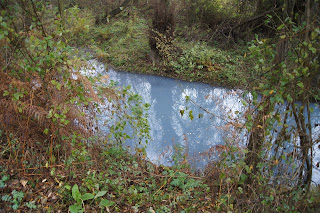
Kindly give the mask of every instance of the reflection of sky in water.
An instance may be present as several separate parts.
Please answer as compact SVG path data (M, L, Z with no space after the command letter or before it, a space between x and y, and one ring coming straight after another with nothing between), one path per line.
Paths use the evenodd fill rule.
M320 163L320 149L319 144L316 144L314 147L314 167L312 180L319 184L320 184L320 167L319 169L316 165L319 161ZM313 134L313 138L315 139L320 137L320 126L318 126L314 129ZM317 119L318 122L316 123L319 124L320 122L319 116Z
M231 132L225 132L221 129L230 118L236 118L236 111L242 111L244 107L241 102L241 91L228 90L223 88L215 88L205 84L185 82L167 78L152 76L140 75L123 72L118 72L111 69L108 71L109 79L118 82L120 86L126 85L132 85L132 90L137 93L142 97L144 102L151 104L149 112L149 122L151 129L150 133L152 140L147 147L147 153L148 157L151 161L165 164L169 164L160 156L165 153L168 148L172 148L173 144L179 144L183 146L188 146L189 156L208 150L213 146L224 143L224 135ZM104 66L98 66L93 62L96 67L96 71L91 71L89 75L95 75L98 73L106 74ZM190 102L186 103L186 96L188 96L197 104L210 112L211 114L205 112ZM320 183L320 171L314 168L314 180ZM315 147L315 164L320 160L320 153L319 149ZM313 133L314 139L320 135L320 127L315 127ZM313 126L320 123L319 117L314 117L312 123ZM194 120L190 120L188 110L193 110ZM179 110L185 110L184 114L182 117ZM314 114L320 115L319 108L315 108L318 110ZM203 114L203 118L199 118L199 113ZM251 99L250 94L245 97Z
M131 85L133 91L138 93L142 97L144 101L151 104L149 112L149 121L151 129L150 133L152 140L147 147L147 153L150 160L155 161L159 160L160 155L175 144L188 147L190 156L209 149L214 145L223 143L224 131L218 131L218 127L224 126L225 122L221 117L226 117L225 113L229 105L232 105L232 112L239 110L243 107L239 102L237 94L222 88L214 88L204 84L184 82L166 78L142 75L138 75L122 72L118 72L111 69L108 71L109 79L118 82L120 86L126 85ZM186 96L189 96L195 102L212 113L213 115L208 114L190 102L186 103ZM192 110L193 120L189 119L189 110ZM181 116L180 110L185 110L184 115ZM165 163L163 159L159 162ZM203 115L199 119L199 114Z

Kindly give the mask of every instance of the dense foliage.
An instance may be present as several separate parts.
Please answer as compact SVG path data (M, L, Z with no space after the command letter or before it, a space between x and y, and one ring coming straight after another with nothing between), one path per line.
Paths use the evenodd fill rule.
M0 0L0 175L0 210L84 212L98 211L117 212L276 212L316 212L320 204L319 188L312 183L312 173L320 164L313 159L320 141L315 135L311 115L319 98L319 53L320 49L319 4L317 0L294 1L282 0L212 0L176 0L132 1L96 0L92 1L74 0L39 1L31 0ZM243 102L247 110L239 113L228 125L228 137L224 145L215 146L203 155L216 154L220 160L209 163L203 173L191 171L186 150L177 147L172 159L176 166L167 167L150 163L146 159L145 149L149 139L148 109L150 105L142 102L139 96L131 92L130 87L120 88L105 75L94 72L90 75L87 71L95 69L92 58L96 58L118 68L144 73L161 75L187 80L247 89ZM136 142L135 151L131 153L120 146L129 138ZM106 110L109 116L104 125L104 132L100 132L99 113ZM245 147L239 144L239 134L247 133L247 143Z

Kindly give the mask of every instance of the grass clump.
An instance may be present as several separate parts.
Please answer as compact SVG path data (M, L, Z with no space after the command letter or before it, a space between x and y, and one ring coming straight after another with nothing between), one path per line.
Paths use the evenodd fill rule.
M82 30L80 34L75 34L73 41L79 46L86 46L91 53L97 58L102 61L108 62L113 67L131 72L158 75L181 79L189 81L197 81L211 84L212 85L220 85L230 87L241 87L247 84L248 75L248 70L251 65L244 59L245 51L231 50L225 50L210 45L204 41L200 42L196 41L186 41L183 37L176 36L172 43L171 47L162 47L162 51L171 50L163 55L169 56L159 60L154 60L149 44L149 37L148 33L151 24L147 16L143 16L137 8L126 8L122 13L105 24L95 25L88 24L94 21L90 12L83 11L85 16L89 19L87 24L79 24L88 30ZM201 29L196 29L200 32L196 33L201 35ZM245 45L238 48L245 49Z
M239 72L239 68L242 65L244 58L235 52L227 52L215 47L211 47L204 42L201 43L197 42L194 43L181 41L179 44L182 50L182 54L177 57L176 60L170 61L170 68L177 76L182 77L188 80L204 82L212 84L229 85L229 87L236 86L246 83L245 77L243 73Z
M135 10L133 10L131 15L113 19L107 24L91 26L90 32L85 35L87 39L85 44L89 49L99 60L107 62L111 65L119 69L124 69L131 71L146 73L149 72L150 64L147 63L149 50L148 38L147 34L148 26L148 21L145 19L138 16Z
M95 41L91 44L91 49L100 60L105 61L116 68L125 70L129 72L134 72L164 76L182 79L189 81L197 81L211 84L212 85L222 85L230 87L239 87L246 84L246 78L248 77L247 70L248 63L245 63L244 52L228 51L215 47L210 46L205 42L188 42L183 39L178 37L173 41L173 45L177 47L175 51L170 53L170 57L166 57L161 61L154 62L150 53L150 48L148 42L148 37L146 33L148 30L148 20L135 16L130 18L116 19L111 20L109 24L96 26L92 32Z

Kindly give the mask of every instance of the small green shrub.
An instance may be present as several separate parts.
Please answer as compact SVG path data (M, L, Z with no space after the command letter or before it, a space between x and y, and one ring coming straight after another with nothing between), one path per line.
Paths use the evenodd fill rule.
M146 32L148 28L147 22L145 19L137 17L133 14L129 19L119 20L114 19L110 21L109 25L98 26L94 27L92 33L94 40L98 42L92 46L97 55L99 59L104 60L110 61L113 66L121 68L122 67L131 67L132 70L132 65L137 66L145 60L148 53L149 52L148 39Z
M88 193L81 194L79 188L77 184L75 184L72 188L72 196L76 204L69 206L69 211L72 213L84 212L83 204L86 200L87 201L91 200L91 204L95 200L99 198L104 196L107 192L108 191L98 191L96 194ZM102 199L99 205L103 208L111 207L112 206L116 204L112 201L106 200L107 199Z
M83 45L87 43L87 40L91 40L90 35L95 22L93 12L89 10L85 9L80 9L76 6L75 6L65 10L63 14L64 18L62 23L64 28L63 33L63 37L68 39L70 43L72 43L78 45Z
M11 195L3 195L1 199L2 199L2 201L11 203L11 206L10 206L13 210L17 210L21 205L22 200L24 197L25 196L24 193L19 191L13 190L11 193Z
M181 42L181 48L183 49L183 53L174 60L170 61L170 66L173 72L179 75L188 77L193 80L206 79L206 80L211 78L223 83L224 82L229 85L236 85L245 80L242 76L239 71L239 67L242 63L243 57L238 54L240 53L234 53L230 51L224 51L220 49L210 46L204 42L200 43L194 43L190 46L190 42Z
M10 178L10 176L8 175L3 175L0 181L0 188L5 188L6 186L5 182L9 180Z

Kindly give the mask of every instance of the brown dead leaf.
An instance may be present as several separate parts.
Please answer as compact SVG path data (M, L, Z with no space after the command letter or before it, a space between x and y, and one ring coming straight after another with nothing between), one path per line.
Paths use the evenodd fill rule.
M25 188L28 182L27 180L21 179L20 181L21 185Z

